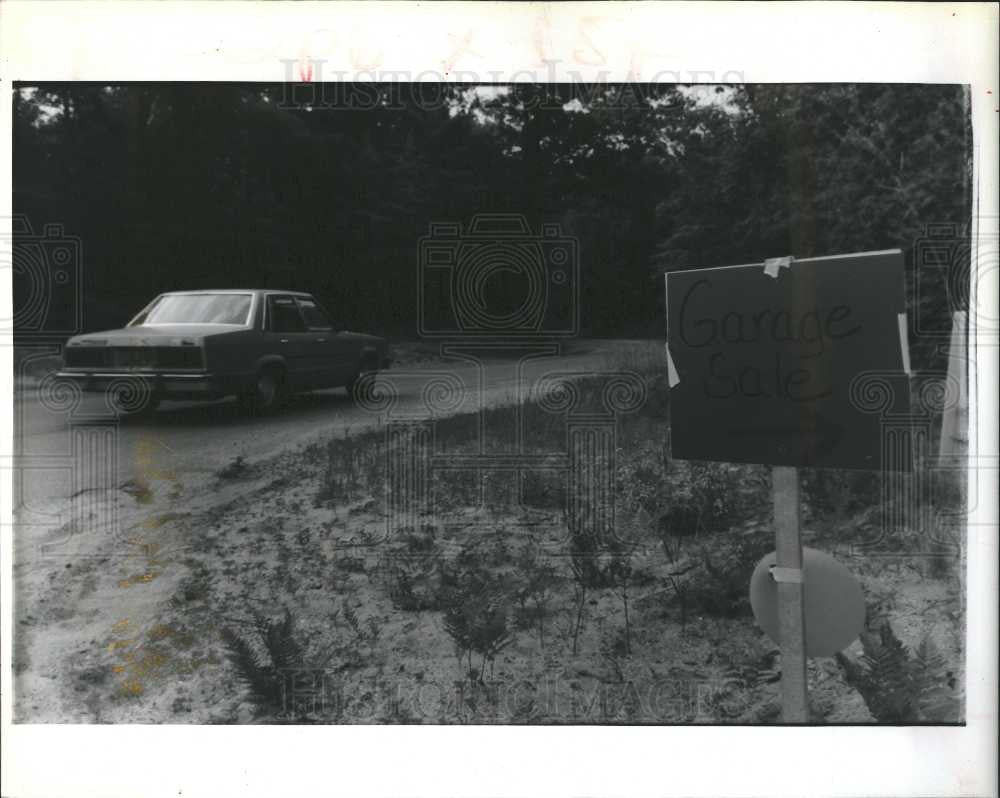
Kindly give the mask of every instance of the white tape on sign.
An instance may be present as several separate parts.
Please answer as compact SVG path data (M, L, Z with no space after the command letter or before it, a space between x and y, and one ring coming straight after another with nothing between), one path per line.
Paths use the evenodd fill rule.
M771 566L769 570L771 578L778 583L795 583L800 584L804 583L804 575L802 569L783 567Z
M765 259L764 273L771 278L777 278L780 269L790 267L793 260L793 256L786 256L782 257Z
M669 340L665 344L668 378L668 387L673 388L680 381L669 347ZM668 274L664 273L664 308L667 331L669 337L669 319L668 315L669 309L668 284Z
M669 341L665 345L666 358L667 362L668 382L668 387L672 388L680 382L679 376L672 358L669 346Z
M909 352L907 316L905 312L897 314L898 326L903 368L907 376L912 376Z

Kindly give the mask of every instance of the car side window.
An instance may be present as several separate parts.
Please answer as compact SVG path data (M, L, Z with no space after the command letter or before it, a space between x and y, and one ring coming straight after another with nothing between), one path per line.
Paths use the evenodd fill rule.
M268 301L268 327L270 331L277 333L297 333L306 331L306 327L298 307L293 298L288 296L269 296Z
M307 327L311 330L323 330L327 331L333 329L333 325L329 317L326 313L312 298L299 298L297 300Z

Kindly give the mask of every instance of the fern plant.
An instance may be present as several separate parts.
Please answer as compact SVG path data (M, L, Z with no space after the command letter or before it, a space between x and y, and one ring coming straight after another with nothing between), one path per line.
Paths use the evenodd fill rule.
M866 632L860 635L864 652L857 663L841 653L836 654L836 660L843 670L848 683L860 693L873 717L878 721L886 723L929 722L953 722L959 720L959 702L954 690L955 681L945 659L928 636L923 637L915 652L911 653L895 634L887 620L880 627L877 634Z
M293 618L287 607L281 620L276 621L254 612L251 626L253 633L249 635L238 633L229 628L222 628L220 633L227 650L227 657L235 668L238 680L242 682L252 701L260 713L281 713L287 708L287 681L297 672L305 669L303 650L296 638Z
M368 616L363 623L346 599L342 603L342 615L351 631L356 645L366 645L370 650L370 655L374 657L377 643L381 633L381 628L377 619L373 616Z

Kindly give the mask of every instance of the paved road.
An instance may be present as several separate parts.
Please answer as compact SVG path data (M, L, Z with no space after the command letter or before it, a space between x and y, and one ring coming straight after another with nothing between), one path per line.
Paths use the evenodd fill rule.
M357 404L342 388L299 396L280 415L264 418L246 416L232 400L210 404L164 403L154 416L115 422L106 409L101 395L86 395L72 413L72 419L110 424L117 454L117 485L125 484L148 472L171 474L189 484L206 479L239 455L253 463L299 446L380 425L388 413L398 416L448 415L511 402L531 388L543 374L609 372L621 367L622 353L639 342L595 341L592 346L576 347L576 354L539 356L528 359L497 359L496 353L486 352L483 363L458 360L391 370L381 375L397 399L391 408L377 401ZM79 472L74 483L72 468L71 413L44 405L35 389L20 390L15 402L16 473L21 477L21 507L33 516L42 516L81 487Z

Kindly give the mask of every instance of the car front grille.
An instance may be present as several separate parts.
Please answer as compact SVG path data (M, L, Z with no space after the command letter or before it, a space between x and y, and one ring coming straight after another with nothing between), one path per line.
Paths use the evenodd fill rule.
M71 368L109 368L131 370L170 369L199 369L203 367L202 353L200 348L191 346L133 347L110 347L70 347L65 350L65 366Z
M68 367L100 367L108 365L106 362L106 357L108 353L105 348L98 348L69 348L65 350L64 357L64 365Z

